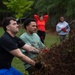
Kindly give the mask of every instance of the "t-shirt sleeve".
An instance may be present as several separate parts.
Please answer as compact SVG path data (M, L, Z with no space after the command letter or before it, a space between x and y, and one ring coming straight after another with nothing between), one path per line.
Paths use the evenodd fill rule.
M18 45L19 48L23 47L26 43L21 39L18 37L16 37L16 38Z
M1 45L3 49L7 51L11 51L18 48L17 44L15 44L12 40L5 38L6 39L2 38L1 41Z
M22 47L25 43L23 41L16 37L16 38L17 39L13 40L9 38L2 38L1 41L1 45L3 49L7 51L11 51ZM16 40L16 41L15 42L15 40Z

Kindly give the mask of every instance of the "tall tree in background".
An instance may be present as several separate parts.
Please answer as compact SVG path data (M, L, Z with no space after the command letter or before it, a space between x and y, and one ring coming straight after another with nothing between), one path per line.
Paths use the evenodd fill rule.
M75 16L75 0L5 0L0 0L0 15L1 13L0 17L1 17L3 13L4 15L3 14L3 18L5 14L6 17L7 15L8 17L9 13L14 13L12 14L9 15L15 15L18 19L19 18L23 16L28 17L33 17L34 12L35 13L39 15L40 14L45 14L46 13L50 16L50 21L48 21L54 23L55 21L53 20L57 20L58 17L62 15L67 17L67 18L71 20L74 19L75 19L74 14ZM2 3L2 1L3 1L3 3L8 7L6 8ZM52 17L54 19L51 20ZM9 12L8 10L9 8Z
M14 14L17 19L20 18L22 18L25 11L30 10L31 10L31 6L32 6L34 2L30 0L31 1L27 0L8 0L8 3L7 1L5 2L6 1L2 2L7 6L8 10L9 8L10 10L16 12ZM20 30L22 33L22 28L21 19L20 20Z
M23 13L28 10L31 10L31 8L30 8L33 4L34 2L33 1L25 0L8 0L8 2L3 2L7 7L8 9L12 9L10 10L15 12L15 16L16 18L20 18L23 17Z
M2 19L13 14L12 13L9 9L8 11L7 7L3 4L3 1L9 1L7 0L0 0L0 21L4 20Z
M36 7L33 9L37 9L37 13L40 14L40 12L44 14L46 11L48 13L50 17L50 21L48 22L52 21L52 22L53 24L55 18L57 20L59 16L63 15L64 16L69 19L73 19L75 14L75 0L37 0L37 2L36 2L34 7ZM51 20L51 16L52 16L53 20ZM53 17L54 15L54 19Z
M69 0L68 4L67 5L67 10L66 15L69 16L74 17L75 20L74 14L75 16L75 0Z
M74 13L75 15L74 11L75 13L75 0L38 0L35 4L35 10L36 8L38 12L48 12L52 14L52 13L56 13L57 17L59 15L63 15L72 16Z

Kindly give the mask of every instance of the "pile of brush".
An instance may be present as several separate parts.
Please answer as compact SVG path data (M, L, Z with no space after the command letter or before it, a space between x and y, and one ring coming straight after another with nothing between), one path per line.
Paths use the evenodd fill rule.
M53 45L46 53L42 54L41 53L38 57L37 55L37 60L41 61L44 65L46 67L44 69L40 69L40 70L35 69L35 71L31 74L34 75L75 75L75 34L73 33L74 34L70 35L69 39L65 41L64 41L58 45Z

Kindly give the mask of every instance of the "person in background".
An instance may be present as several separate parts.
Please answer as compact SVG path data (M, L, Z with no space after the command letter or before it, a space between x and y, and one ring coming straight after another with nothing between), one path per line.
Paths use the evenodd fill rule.
M45 39L46 33L46 31L45 26L48 19L48 15L41 16L43 15L39 16L35 14L34 15L34 19L36 20L38 31L37 29L37 34L38 34L43 44Z
M42 66L42 64L38 62L36 62L25 55L23 54L19 48L23 48L24 49L28 52L33 53L39 53L39 50L35 48L32 46L28 45L21 40L21 39L16 36L14 36L18 33L19 29L18 30L19 26L16 21L17 20L12 17L8 17L4 19L2 23L3 28L5 32L0 38L0 75L24 75L22 73L17 70L13 67L11 66L12 60L14 57L14 56L18 58L22 61L27 63L33 66L39 70Z
M37 27L37 25L35 20L31 18L29 18L25 20L24 23L24 27L26 31L26 32L23 33L20 37L23 41L29 45L34 47L39 50L46 48L45 47L45 45L41 42L40 38L37 34L36 32L35 34ZM29 75L31 75L33 69L32 66L26 63L23 63L25 68L25 71L28 71ZM37 54L26 52L28 51L22 50L23 54L24 54L31 58L32 59L34 59L35 58ZM44 53L46 50L43 50Z
M66 39L68 34L69 34L70 30L70 28L69 24L65 21L63 16L62 15L59 19L59 22L56 26L56 31L58 34L60 39L60 43L61 42Z

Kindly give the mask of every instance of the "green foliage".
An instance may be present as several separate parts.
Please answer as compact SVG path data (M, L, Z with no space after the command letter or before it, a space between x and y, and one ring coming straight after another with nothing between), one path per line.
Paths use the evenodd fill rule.
M50 15L54 15L55 17L59 17L61 15L72 17L75 15L74 11L75 13L75 0L0 0L0 3L1 7L4 7L1 2L3 1L3 2L7 7L8 9L12 9L10 10L15 12L16 13L12 13L18 18L19 18L23 16L30 16L34 14L34 13L41 14L39 13L43 14L48 13ZM0 11L2 11L1 8Z
M64 15L65 16L71 16L75 14L74 11L75 13L75 0L38 0L35 4L35 9L37 9L38 13L42 12L40 13L45 13L46 12L56 16Z
M42 14L40 15L48 14L49 16L48 23L49 21L48 25L51 25L49 27L56 24L57 20L60 16L64 16L67 21L71 21L71 20L75 19L74 14L75 16L75 0L0 0L0 15L1 13L0 17L0 21L2 21L2 17L3 18L10 16L15 16L17 18L25 17L26 18L33 17L33 16L35 13L39 15ZM4 4L2 4L3 1Z
M74 16L75 14L75 0L71 0L71 2L70 0L67 6L67 11L66 15L69 16Z
M4 32L3 28L0 27L0 36L2 36Z
M24 12L28 10L31 10L31 8L30 8L33 4L34 2L33 1L25 0L8 0L8 2L2 2L8 7L6 8L10 9L15 12L15 17L18 18L22 17Z
M44 14L46 12L48 3L47 2L49 1L45 0L38 0L35 4L34 10L35 9L37 9L39 15L41 13Z

